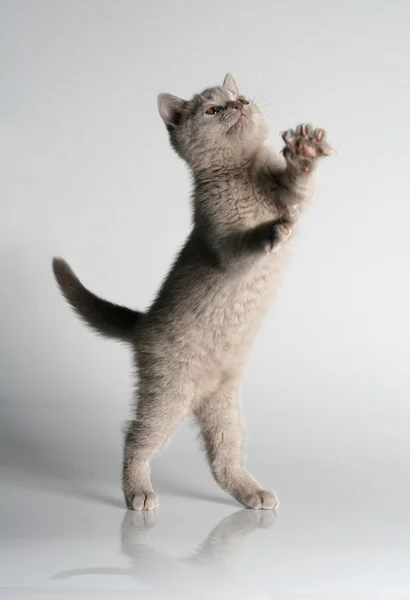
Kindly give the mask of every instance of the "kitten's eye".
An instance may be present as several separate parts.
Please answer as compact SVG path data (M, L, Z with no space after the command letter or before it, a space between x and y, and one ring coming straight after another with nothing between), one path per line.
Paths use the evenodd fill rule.
M209 106L206 110L205 113L209 115L213 115L220 111L221 109L221 107L216 105L211 105L213 106Z
M249 102L245 97L241 96L242 97L238 97L238 101L242 103L244 105L248 105L249 103Z

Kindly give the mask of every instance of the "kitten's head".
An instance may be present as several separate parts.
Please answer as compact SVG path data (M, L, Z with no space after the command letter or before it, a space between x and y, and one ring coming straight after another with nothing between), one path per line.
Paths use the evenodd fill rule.
M158 98L159 112L168 129L172 146L181 157L195 170L234 165L239 165L253 155L264 142L268 134L267 125L262 111L240 94L232 74L227 74L222 86L207 89L187 101L169 94L160 94Z

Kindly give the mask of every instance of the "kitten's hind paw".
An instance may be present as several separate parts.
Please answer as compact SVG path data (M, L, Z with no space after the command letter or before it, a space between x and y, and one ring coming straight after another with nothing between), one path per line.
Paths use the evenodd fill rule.
M153 510L158 507L159 504L157 495L153 492L140 492L135 494L132 501L128 507L133 510L139 511L146 510Z
M270 510L278 508L279 504L278 499L274 493L264 490L257 490L251 494L242 498L241 501L246 507L253 509L261 509Z

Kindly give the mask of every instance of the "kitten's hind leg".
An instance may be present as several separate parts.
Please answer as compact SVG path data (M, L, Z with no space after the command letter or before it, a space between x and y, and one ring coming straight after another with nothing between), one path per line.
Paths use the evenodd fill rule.
M140 385L136 419L129 423L125 438L123 469L123 488L125 500L128 508L136 510L154 510L158 505L158 499L152 487L150 477L150 460L162 447L170 437L175 427L184 417L189 410L190 399L182 387L178 390L175 382L166 386L163 381L161 385L141 381Z
M212 472L220 486L246 507L256 509L272 509L278 506L278 501L274 493L263 489L246 471L243 466L242 461L243 427L237 397L237 381L229 379L224 382L216 394L202 402L200 406L195 410L195 415L200 426Z

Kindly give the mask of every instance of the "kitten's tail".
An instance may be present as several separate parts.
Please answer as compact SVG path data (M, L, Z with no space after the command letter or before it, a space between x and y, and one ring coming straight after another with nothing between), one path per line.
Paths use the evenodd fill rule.
M134 330L143 313L121 306L112 303L97 296L88 290L80 281L67 263L62 258L53 258L53 270L55 278L63 295L67 301L84 322L96 332L101 335L127 342L131 341Z

